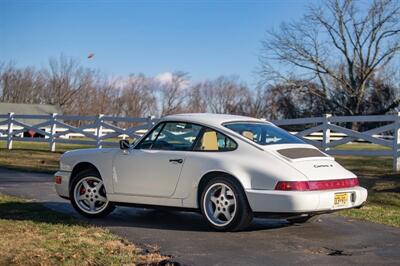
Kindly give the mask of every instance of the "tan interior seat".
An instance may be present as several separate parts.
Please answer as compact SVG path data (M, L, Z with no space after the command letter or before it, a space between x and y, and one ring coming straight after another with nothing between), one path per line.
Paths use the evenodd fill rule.
M249 131L243 131L242 134L245 138L247 138L251 140L253 140L254 136L253 132Z
M203 134L202 140L202 144L201 149L204 150L218 150L218 148L217 133L214 131L208 131Z

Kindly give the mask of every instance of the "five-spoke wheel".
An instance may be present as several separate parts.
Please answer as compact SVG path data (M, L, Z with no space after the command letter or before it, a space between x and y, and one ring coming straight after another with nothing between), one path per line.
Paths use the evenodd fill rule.
M232 189L223 183L216 183L209 187L206 193L206 197L204 203L206 205L204 208L206 212L207 217L211 222L217 226L223 226L230 223L235 215L236 209L236 199Z
M227 230L235 231L240 230L248 226L252 219L253 215L242 188L236 181L226 177L218 177L210 180L205 186L202 192L201 199L201 211L211 226L220 231L229 231Z
M101 179L94 177L85 177L79 181L75 187L74 191L75 199L79 207L86 212L94 214L102 211L107 205L108 199L107 201L104 185Z
M105 216L113 210L113 207L108 200L104 184L97 171L85 171L78 174L74 179L70 190L72 204L78 212L88 217L98 217Z

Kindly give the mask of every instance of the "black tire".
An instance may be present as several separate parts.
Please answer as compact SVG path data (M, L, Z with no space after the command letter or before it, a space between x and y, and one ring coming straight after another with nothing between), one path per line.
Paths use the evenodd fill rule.
M318 220L320 216L318 215L307 215L309 216L304 216L300 217L292 218L287 219L287 221L291 224L299 224L310 223L314 222Z
M216 177L207 182L203 189L201 193L200 203L200 208L203 216L211 227L218 231L239 231L247 228L250 224L253 218L253 213L250 207L243 189L237 181L227 177ZM210 188L219 184L223 184L230 188L233 193L236 203L234 215L232 215L230 222L224 225L217 225L208 217L206 208L208 203L205 203L206 195ZM216 203L212 203L216 207Z
M81 180L89 178L96 178L102 181L100 174L96 170L88 169L89 170L84 170L80 172L74 177L70 187L70 200L72 205L77 212L86 217L91 218L96 218L105 217L115 209L115 207L112 202L108 201L101 207L99 211L95 213L91 213L86 211L81 207L80 207L75 195L76 195L75 191L76 187L80 182ZM99 190L99 195L106 197L106 191L103 185L100 192Z

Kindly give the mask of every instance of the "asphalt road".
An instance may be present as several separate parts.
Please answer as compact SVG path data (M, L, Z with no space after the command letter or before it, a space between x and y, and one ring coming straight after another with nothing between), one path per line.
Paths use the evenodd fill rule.
M318 222L297 226L289 226L283 221L256 219L248 231L236 233L222 233L214 232L208 228L200 215L192 213L159 211L137 208L118 207L109 217L97 220L89 220L90 223L104 226L114 233L124 237L131 241L144 247L148 244L159 246L162 253L173 256L175 261L185 265L286 265L290 264L307 265L317 264L342 265L352 264L375 265L400 265L400 229L392 227L340 217L335 215L324 215ZM7 194L28 198L42 202L46 207L73 215L80 219L84 219L73 210L68 201L62 199L57 196L52 184L52 176L44 174L16 172L0 168L0 192Z

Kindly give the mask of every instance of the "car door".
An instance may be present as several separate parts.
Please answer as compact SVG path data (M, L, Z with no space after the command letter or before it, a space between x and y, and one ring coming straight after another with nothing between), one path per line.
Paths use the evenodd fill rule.
M195 142L201 130L201 126L179 122L167 122L158 124L134 149L127 151L122 151L114 158L114 169L115 173L114 182L114 193L133 195L153 196L162 197L170 197L174 193L187 153L192 151Z

